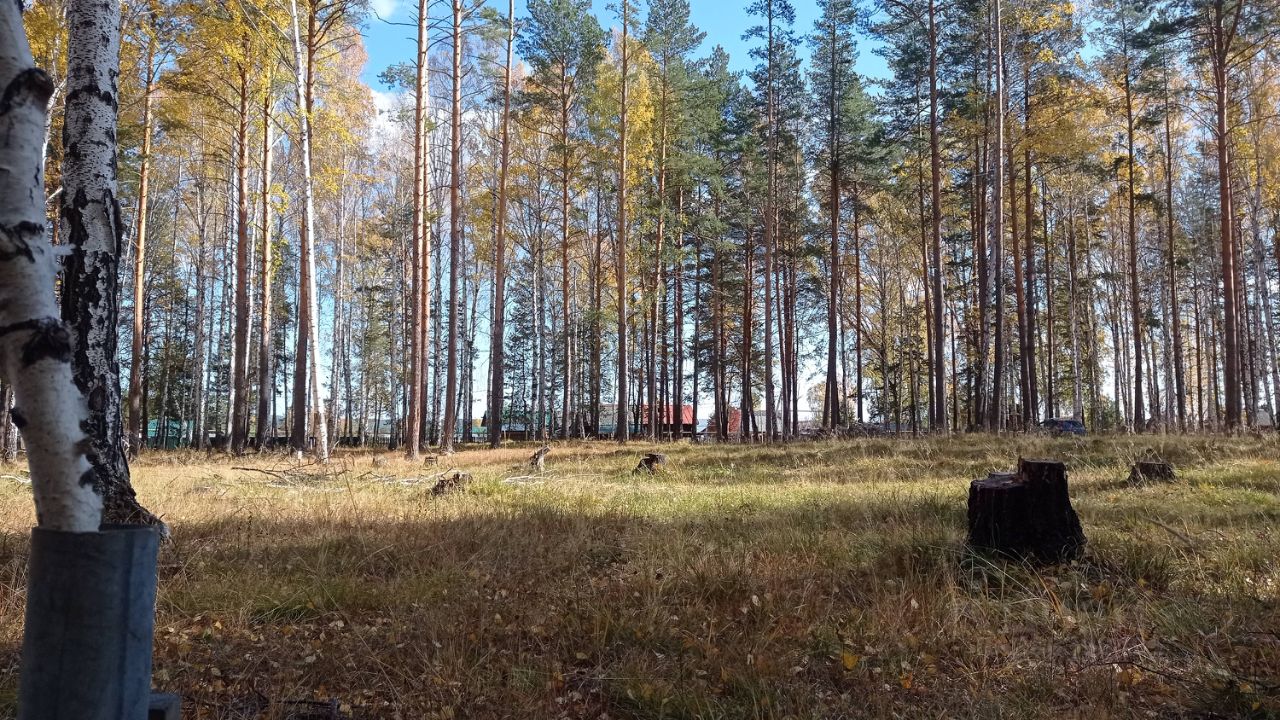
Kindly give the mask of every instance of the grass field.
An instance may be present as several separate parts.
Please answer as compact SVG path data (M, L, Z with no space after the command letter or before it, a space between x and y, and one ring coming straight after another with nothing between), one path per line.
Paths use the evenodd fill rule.
M155 667L156 686L184 694L184 718L284 717L285 700L335 699L354 718L931 718L1280 717L1280 443L1275 439L1173 438L968 438L871 440L770 447L667 445L668 471L653 477L630 474L646 444L556 445L540 478L521 466L532 449L466 450L447 460L476 477L466 492L433 498L430 475L445 468L413 466L393 455L345 454L327 468L297 468L281 457L228 460L193 454L150 456L134 468L138 493L173 526L161 556ZM964 546L967 481L1014 464L1018 456L1064 459L1089 544L1083 561L1038 569L968 553ZM28 486L0 478L0 715L13 715L28 532L34 518ZM1149 447L1176 463L1179 482L1133 488L1124 484L1128 463Z

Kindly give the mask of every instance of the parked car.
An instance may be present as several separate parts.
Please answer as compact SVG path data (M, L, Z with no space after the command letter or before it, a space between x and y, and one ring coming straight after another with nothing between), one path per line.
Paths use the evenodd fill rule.
M1086 429L1082 421L1076 419L1066 418L1057 418L1053 419L1048 419L1039 424L1042 430L1053 435L1086 435Z

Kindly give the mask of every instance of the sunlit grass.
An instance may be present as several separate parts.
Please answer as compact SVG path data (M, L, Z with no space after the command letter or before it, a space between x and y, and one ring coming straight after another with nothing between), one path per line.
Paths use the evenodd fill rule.
M667 445L668 470L654 477L631 473L647 445L557 444L541 477L523 465L532 448L464 451L426 468L390 455L347 453L329 467L296 468L280 457L225 460L188 453L149 457L134 468L139 495L174 528L162 553L155 682L188 698L183 717L237 719L261 694L271 699L338 698L355 717L744 718L928 717L1275 716L1280 669L1280 464L1276 438L966 438L863 441L767 447ZM1060 457L1070 466L1073 498L1090 541L1086 558L1069 566L1037 569L969 554L963 545L968 480L1012 466L1018 457ZM31 506L28 487L0 479L0 708L12 706ZM1176 464L1179 482L1131 488L1125 482L1129 463L1150 448ZM453 464L476 478L466 493L433 498L430 477Z

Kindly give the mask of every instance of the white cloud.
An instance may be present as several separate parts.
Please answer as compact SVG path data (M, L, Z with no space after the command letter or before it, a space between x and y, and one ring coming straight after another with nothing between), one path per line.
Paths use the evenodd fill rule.
M372 0L371 5L373 12L379 17L383 19L390 19L399 7L399 0Z
M396 129L394 125L393 114L403 106L406 101L406 93L382 91L376 88L370 88L377 114L374 122L370 139L371 144L375 146L389 140L394 136Z

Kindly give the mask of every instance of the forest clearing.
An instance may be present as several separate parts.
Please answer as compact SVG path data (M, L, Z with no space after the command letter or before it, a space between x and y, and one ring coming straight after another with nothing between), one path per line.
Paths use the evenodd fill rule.
M843 720L847 718L1280 718L1280 0L236 0L21 0L0 8L0 720L318 720L472 718Z
M292 465L280 455L224 460L193 453L151 454L134 466L135 485L174 532L161 548L154 685L184 695L183 718L256 718L271 700L284 718L285 700L335 700L346 718L1274 717L1279 712L1280 646L1280 469L1278 440L1198 437L1053 439L973 436L948 439L872 439L773 446L663 445L667 468L653 475L633 474L637 458L653 446L554 445L541 475L526 466L533 446L463 451L427 469L396 454L338 454L329 467ZM1044 569L969 553L963 544L968 480L1013 465L1019 455L1064 459L1089 545L1081 561ZM30 503L28 486L0 479L0 648L0 708L13 709ZM1176 465L1177 482L1128 486L1128 462L1150 448ZM453 464L475 476L465 491L433 497L434 476Z

